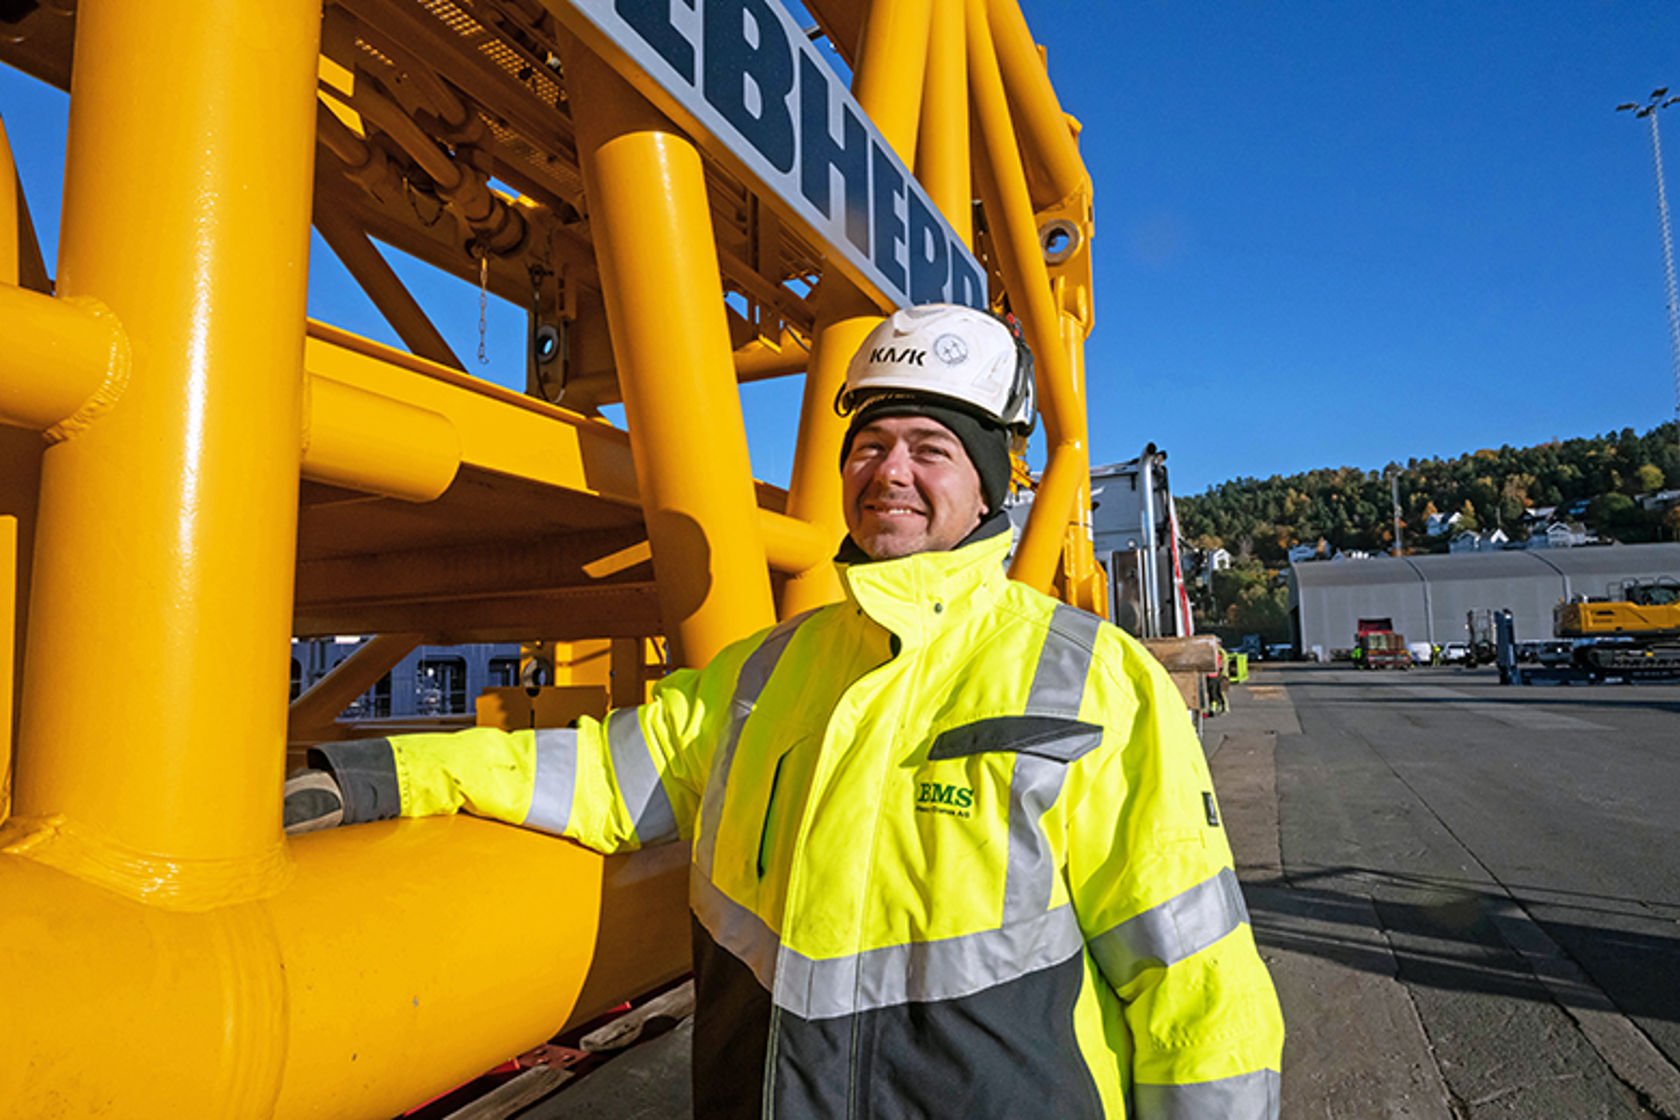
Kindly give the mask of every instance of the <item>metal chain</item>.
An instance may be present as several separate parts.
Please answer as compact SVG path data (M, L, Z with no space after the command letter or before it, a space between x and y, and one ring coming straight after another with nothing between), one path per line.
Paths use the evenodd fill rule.
M479 277L480 284L479 299L478 342L477 360L481 366L489 364L486 345L487 329L488 258L488 250L480 244L476 249L480 264Z

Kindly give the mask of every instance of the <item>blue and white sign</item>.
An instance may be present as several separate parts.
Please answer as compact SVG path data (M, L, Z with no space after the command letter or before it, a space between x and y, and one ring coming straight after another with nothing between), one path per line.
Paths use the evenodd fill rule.
M894 306L942 300L979 307L986 303L985 275L979 264L785 9L775 0L566 0L590 26L573 28L587 37L590 28L609 39L672 100L660 107L679 119L686 116L721 143L766 190L773 194L852 278Z

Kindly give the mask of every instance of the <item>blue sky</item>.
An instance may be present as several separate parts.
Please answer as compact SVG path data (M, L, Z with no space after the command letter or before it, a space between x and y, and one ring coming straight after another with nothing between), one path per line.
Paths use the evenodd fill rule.
M1082 147L1096 186L1096 328L1088 347L1093 458L1100 463L1132 457L1149 441L1169 450L1175 491L1191 494L1228 478L1344 465L1377 468L1387 462L1662 423L1675 409L1648 128L1613 106L1680 79L1680 4L1657 2L1246 2L1210 4L1028 0L1024 6L1067 109L1083 121ZM14 71L0 67L0 106L52 268L67 99ZM477 292L466 285L414 278L445 335L476 373L522 384L522 315L492 300L487 367L477 366ZM751 386L744 395L756 473L785 483L799 386L792 380ZM390 342L395 338L318 241L312 267L311 314ZM1680 106L1665 116L1670 154L1680 153ZM1680 197L1680 162L1668 159L1672 190Z

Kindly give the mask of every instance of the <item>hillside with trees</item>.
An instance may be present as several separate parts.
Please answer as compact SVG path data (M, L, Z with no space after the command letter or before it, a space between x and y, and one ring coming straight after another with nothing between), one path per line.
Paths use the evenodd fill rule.
M1532 511L1555 506L1557 519L1578 522L1603 539L1628 543L1680 539L1680 507L1643 509L1636 498L1680 486L1680 430L1670 422L1640 434L1632 429L1523 447L1503 446L1449 458L1412 459L1373 470L1343 467L1261 479L1239 478L1177 501L1181 533L1195 551L1225 548L1233 555L1233 568L1216 574L1211 594L1200 595L1200 623L1225 632L1254 632L1285 641L1288 631L1280 573L1292 546L1322 542L1325 553L1393 550L1392 476L1398 474L1402 545L1406 553L1446 551L1448 534L1428 538L1424 528L1432 514L1460 515L1453 531L1502 529L1514 542L1523 540L1535 523Z

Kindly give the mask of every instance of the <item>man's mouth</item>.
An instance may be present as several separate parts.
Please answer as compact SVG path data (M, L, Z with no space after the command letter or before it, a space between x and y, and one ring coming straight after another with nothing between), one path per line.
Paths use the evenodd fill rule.
M872 515L883 518L925 517L925 511L913 505L888 501L874 501L864 503L863 509Z

